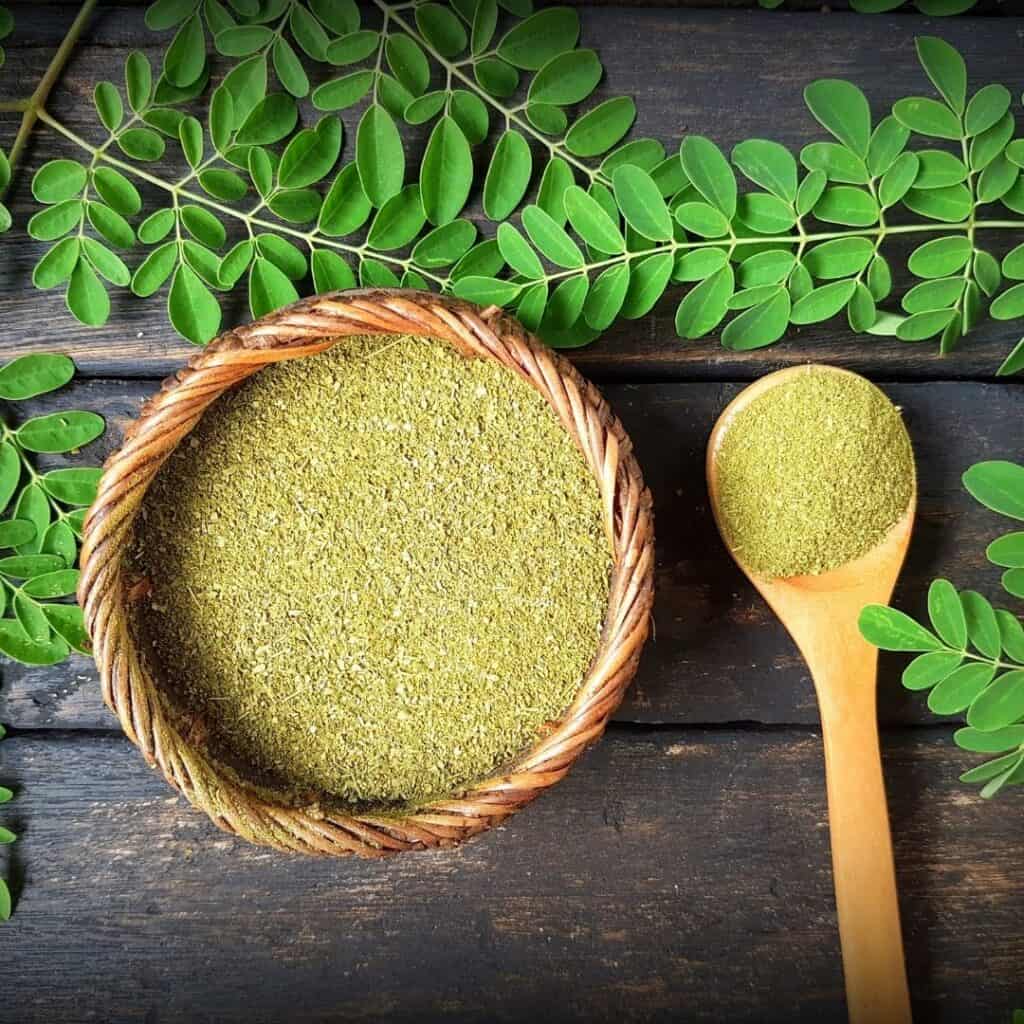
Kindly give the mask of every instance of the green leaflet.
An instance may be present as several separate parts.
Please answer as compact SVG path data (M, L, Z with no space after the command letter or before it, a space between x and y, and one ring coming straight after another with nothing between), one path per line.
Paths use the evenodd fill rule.
M495 148L493 159L485 180L483 199L485 213L493 220L499 221L509 216L518 206L528 189L532 172L532 154L528 143L520 132L511 128L503 134Z
M756 349L772 344L782 336L788 326L791 307L790 295L782 285L774 287L770 296L742 313L728 324L722 334L723 347L739 351Z
M601 253L610 254L625 252L625 240L617 224L594 198L582 189L574 185L566 191L564 199L565 210L570 224L585 242Z
M867 156L871 132L870 109L865 95L854 84L841 80L820 80L805 88L804 95L807 105L817 120L844 145L863 159Z
M523 225L532 241L546 258L559 267L573 269L583 267L584 259L582 252L565 230L542 209L538 206L529 206L524 209L522 216Z
M372 204L379 207L400 190L404 176L405 159L401 139L393 120L386 110L378 105L371 105L361 118L357 132L356 153L356 165L363 191Z
M512 65L527 70L539 70L551 59L575 47L580 31L578 14L573 8L555 7L538 12L508 31L499 44L497 50L499 56Z
M405 247L420 233L426 218L424 201L421 197L422 186L409 185L386 202L372 221L367 237L367 244L381 251L387 251Z
M628 164L616 168L613 177L614 197L627 223L643 237L656 241L667 241L673 237L672 219L667 206L657 186L649 174L638 167Z
M215 336L220 326L221 312L217 301L195 272L189 266L181 265L175 272L168 299L168 308L171 321L182 336L196 344L204 344Z
M605 153L623 138L631 126L636 116L636 106L630 97L617 97L606 101L587 113L572 125L565 138L566 148L577 157L592 157Z
M684 169L690 181L709 203L715 206L729 219L736 215L737 189L735 177L727 161L716 145L708 139L700 136L688 136L681 144L680 155Z
M712 274L690 291L680 304L677 310L675 320L676 332L680 337L690 339L700 338L715 328L725 315L728 302L734 288L734 274L730 265L726 265Z
M738 144L732 151L732 161L741 172L755 184L760 186L784 201L791 203L795 202L797 190L797 164L791 153L784 146L769 140L753 139Z
M528 98L532 102L564 106L578 103L587 98L597 85L603 73L603 69L595 52L591 50L573 50L552 58L536 74L529 89Z
M469 144L462 130L453 118L446 116L439 120L432 132L423 161L420 178L420 185L426 217L433 225L442 225L454 220L466 203L473 180L473 162Z

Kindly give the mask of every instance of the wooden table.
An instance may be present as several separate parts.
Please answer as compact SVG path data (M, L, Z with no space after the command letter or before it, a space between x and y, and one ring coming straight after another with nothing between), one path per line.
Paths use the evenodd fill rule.
M218 832L147 769L101 703L95 670L84 657L47 671L4 666L0 716L14 735L0 746L0 776L19 790L4 819L22 834L9 867L22 890L14 920L0 931L0 1019L7 1021L261 1022L360 1019L842 1021L845 1013L830 868L820 738L810 681L790 642L729 561L712 526L702 479L702 450L714 417L744 382L780 366L817 358L864 371L904 407L920 465L920 520L898 603L920 611L927 581L939 573L996 595L996 578L982 551L998 524L964 495L958 477L970 463L986 457L1020 458L1024 443L1024 392L992 374L1016 337L1011 326L988 323L952 358L939 360L933 347L852 336L840 322L798 331L775 348L745 356L675 338L670 303L642 321L618 326L573 359L602 386L634 438L657 505L658 551L656 636L614 725L563 784L498 830L456 851L404 856L382 863L314 861L259 850ZM703 132L726 144L760 134L798 146L819 135L800 98L804 83L821 76L848 76L864 86L876 112L926 86L913 55L913 35L938 31L965 52L973 87L994 79L1022 92L1024 19L994 16L931 21L920 16L599 6L583 10L584 33L608 66L608 88L638 97L639 130L674 145L686 130ZM1008 1022L1012 1006L1024 1003L1024 889L1021 882L1021 794L986 803L956 777L972 760L952 746L950 724L938 721L897 684L901 658L884 658L880 697L884 748L912 991L918 1020ZM111 449L156 379L180 366L190 349L170 330L159 303L116 299L110 324L96 332L76 325L56 292L36 293L28 281L41 247L24 236L30 171L65 148L40 132L12 197L17 228L0 243L0 356L62 347L81 367L70 398L107 416L109 428L96 457ZM88 97L97 78L116 75L129 46L158 55L162 44L143 28L141 7L106 8L93 23L50 104L67 124L92 131ZM28 93L74 13L71 7L14 4L20 42L0 77L4 96ZM225 321L245 312L229 302Z

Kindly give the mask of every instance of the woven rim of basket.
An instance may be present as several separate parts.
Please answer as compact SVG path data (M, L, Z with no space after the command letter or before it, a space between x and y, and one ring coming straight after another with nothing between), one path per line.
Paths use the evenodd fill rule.
M562 778L587 746L601 735L634 673L648 631L653 595L653 522L650 499L625 432L596 389L565 360L545 347L503 312L424 292L393 290L338 292L305 300L221 336L195 356L148 401L126 433L123 447L109 458L84 527L79 593L107 705L115 712L126 735L185 797L223 829L259 844L310 854L378 857L401 851L453 845L502 821ZM576 698L556 727L501 775L481 781L459 797L437 801L402 815L342 813L317 805L285 806L243 784L209 757L195 737L181 733L158 697L158 688L137 653L128 626L129 591L121 559L137 509L158 469L218 396L269 363L319 353L347 335L408 334L446 339L467 355L495 359L531 383L543 395L580 448L599 485L614 562L607 614L599 649Z

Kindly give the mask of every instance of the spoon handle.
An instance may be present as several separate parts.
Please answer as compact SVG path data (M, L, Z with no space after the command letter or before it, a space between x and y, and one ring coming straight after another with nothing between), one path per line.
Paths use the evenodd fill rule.
M850 1024L907 1024L911 1021L890 829L882 770L876 712L877 652L854 633L840 642L834 634L828 647L809 659L819 696L824 744L834 882Z

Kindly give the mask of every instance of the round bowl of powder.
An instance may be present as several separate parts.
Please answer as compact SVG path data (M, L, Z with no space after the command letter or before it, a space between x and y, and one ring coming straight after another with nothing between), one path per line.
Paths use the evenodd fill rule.
M873 549L904 516L915 495L915 470L911 443L900 411L879 388L857 374L831 367L809 365L768 375L746 390L722 416L716 429L717 442L709 446L709 476L713 459L717 490L717 519L728 546L753 575L767 580L819 575L849 563Z
M107 702L150 763L221 827L257 843L314 854L371 856L456 843L501 821L563 776L588 744L600 735L635 671L653 600L653 531L650 499L624 431L592 385L500 311L415 291L360 291L313 297L218 338L146 404L107 466L85 527L80 594Z

